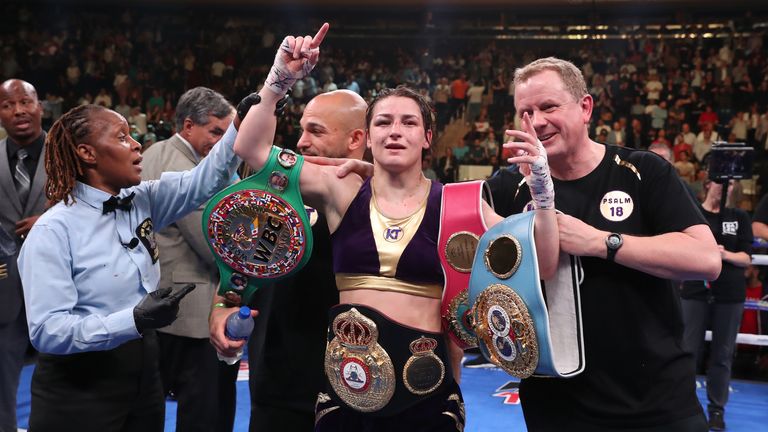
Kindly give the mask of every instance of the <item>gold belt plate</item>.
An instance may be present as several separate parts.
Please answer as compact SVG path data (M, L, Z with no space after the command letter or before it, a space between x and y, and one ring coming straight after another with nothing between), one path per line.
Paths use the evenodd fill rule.
M527 307L520 296L513 289L501 284L492 284L480 293L476 301L474 308L475 331L480 342L484 344L490 357L488 360L500 367L510 374L520 378L527 378L533 374L538 364L539 352L536 333L533 321Z
M360 412L374 412L386 407L394 393L396 377L393 364L388 354L378 343L378 329L374 322L359 312L355 307L335 317L331 327L335 336L326 347L325 362L325 371L334 392L350 407Z

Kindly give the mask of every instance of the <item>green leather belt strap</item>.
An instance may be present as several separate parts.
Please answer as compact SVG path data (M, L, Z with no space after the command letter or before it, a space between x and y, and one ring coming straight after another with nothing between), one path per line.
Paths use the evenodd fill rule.
M301 269L310 258L312 250L312 234L309 218L302 201L299 186L301 169L305 159L291 151L273 146L265 166L258 172L249 177L222 190L211 199L204 210L202 228L215 259L220 273L220 281L218 293L234 304L247 304L258 288L290 275Z

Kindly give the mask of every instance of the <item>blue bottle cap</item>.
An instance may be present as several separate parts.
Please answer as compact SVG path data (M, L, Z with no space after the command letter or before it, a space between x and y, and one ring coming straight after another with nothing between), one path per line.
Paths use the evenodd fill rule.
M238 314L241 319L246 319L250 317L250 315L251 309L247 306L242 306L239 310Z

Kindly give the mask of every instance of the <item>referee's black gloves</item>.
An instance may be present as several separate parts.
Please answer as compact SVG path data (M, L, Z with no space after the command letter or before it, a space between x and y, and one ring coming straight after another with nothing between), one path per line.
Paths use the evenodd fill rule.
M133 310L134 319L137 330L141 333L147 329L154 329L164 327L170 324L176 319L181 299L195 288L195 284L188 284L174 293L170 287L159 289L146 295Z
M261 98L258 93L254 92L242 99L236 107L236 112L239 122L242 122L245 117L252 106L261 102ZM290 99L290 89L276 104L274 114L278 117L283 115L287 104Z

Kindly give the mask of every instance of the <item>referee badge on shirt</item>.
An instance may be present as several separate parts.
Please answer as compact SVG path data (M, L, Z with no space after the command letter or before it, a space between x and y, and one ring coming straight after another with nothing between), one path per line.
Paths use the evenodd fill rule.
M435 339L422 336L418 339L411 342L409 346L412 355L407 361L403 370L403 381L406 388L412 393L419 395L425 395L430 393L437 389L443 381L445 374L445 367L441 359L434 353L434 349L439 345Z
M149 253L152 259L152 263L155 264L158 260L159 256L159 252L154 234L152 218L147 218L138 225L136 229L136 235Z
M333 321L331 328L335 336L327 345L325 356L325 372L334 391L349 407L361 412L372 412L380 410L388 404L395 391L395 376L394 367L389 355L378 343L378 329L375 322L359 312L355 307L339 315Z

